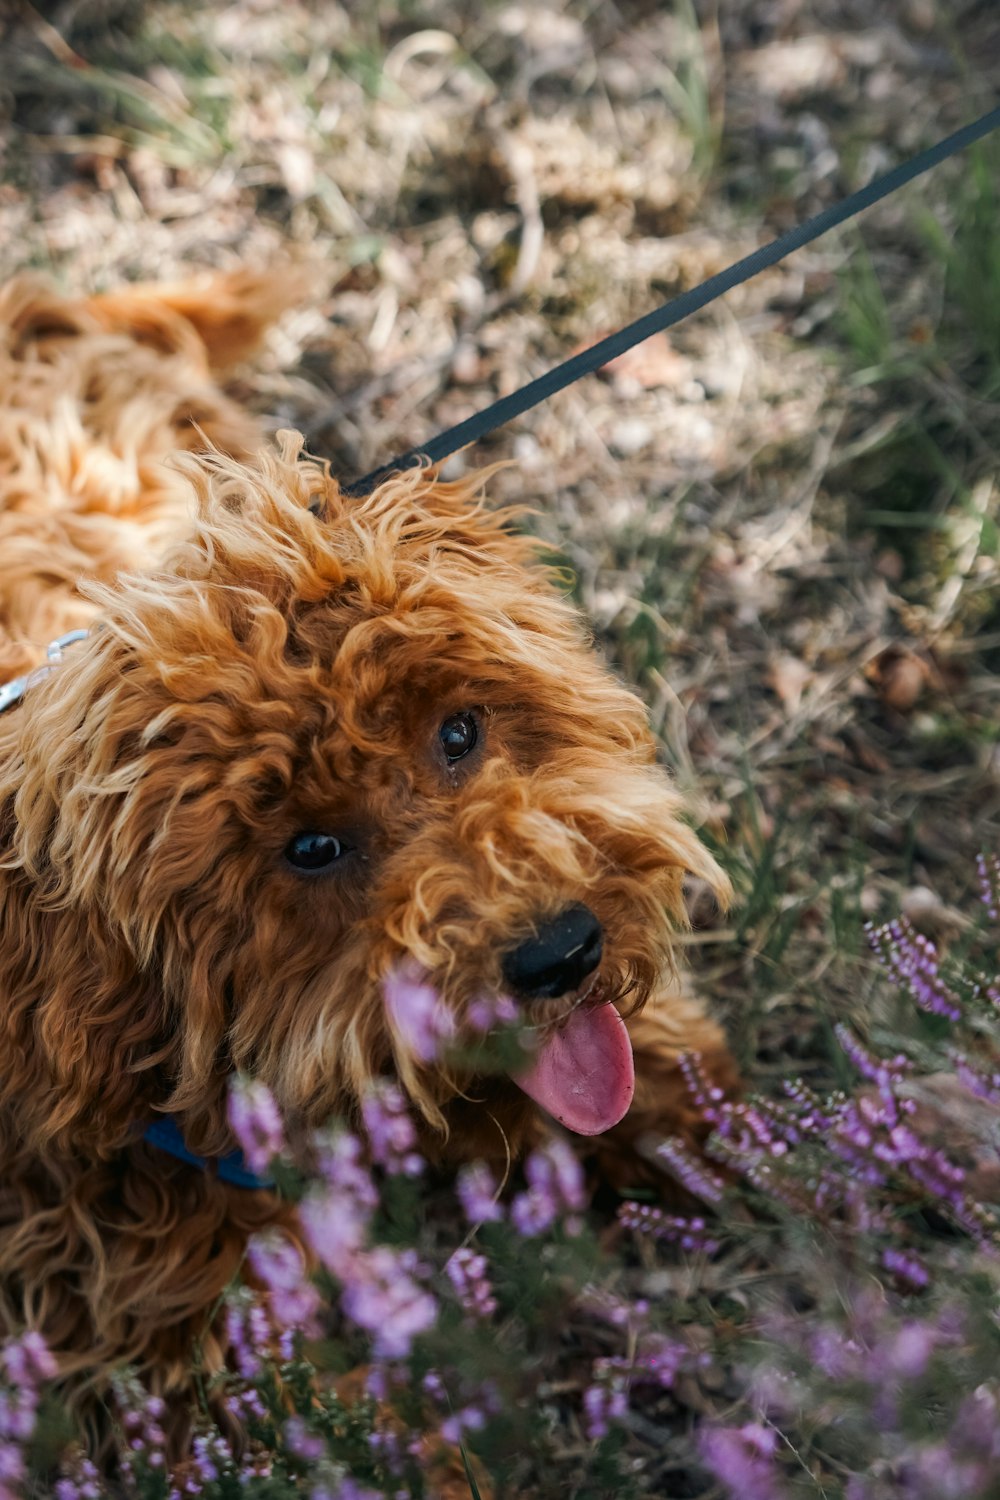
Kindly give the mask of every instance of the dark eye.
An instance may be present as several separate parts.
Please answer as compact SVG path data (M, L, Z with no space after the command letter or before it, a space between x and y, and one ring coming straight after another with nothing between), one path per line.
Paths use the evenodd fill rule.
M478 729L475 716L467 711L453 715L444 721L439 730L439 738L449 763L457 762L471 751L477 743Z
M295 868L307 872L313 872L323 870L339 859L347 850L347 846L335 836L320 832L301 832L291 839L284 851L286 860Z

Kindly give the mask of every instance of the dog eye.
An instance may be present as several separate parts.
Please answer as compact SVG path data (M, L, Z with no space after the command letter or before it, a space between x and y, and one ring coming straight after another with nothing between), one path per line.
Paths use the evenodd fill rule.
M466 712L451 715L440 727L439 738L449 763L457 762L471 751L477 743L478 731L476 720L473 714Z
M307 831L298 834L290 840L284 851L286 860L296 869L307 872L315 872L326 868L343 856L347 851L347 846L335 836L321 832Z

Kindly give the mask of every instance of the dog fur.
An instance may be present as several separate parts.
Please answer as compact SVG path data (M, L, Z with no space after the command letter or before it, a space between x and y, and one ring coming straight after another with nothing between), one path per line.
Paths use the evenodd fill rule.
M725 899L725 879L684 820L681 800L657 765L642 705L598 661L579 618L510 520L482 503L482 475L447 484L425 469L394 476L363 500L350 499L290 433L275 448L217 385L217 372L251 352L267 324L302 291L293 278L238 274L216 280L70 301L33 275L0 291L0 682L42 662L49 639L79 625L92 632L0 719L0 1329L39 1328L69 1373L91 1380L132 1361L160 1395L186 1395L195 1348L207 1373L227 1361L217 1304L255 1230L280 1221L295 1236L294 1214L272 1194L231 1187L141 1141L142 1126L164 1111L175 1117L191 1150L214 1157L234 1148L226 1117L227 1078L237 1069L265 1081L290 1120L306 1127L352 1117L373 1078L396 1076L413 1104L429 1154L452 1160L522 1151L540 1126L538 1110L513 1082L421 1062L388 1024L381 983L389 969L409 961L428 974L460 1026L470 999L502 990L501 956L542 918L582 900L598 914L606 937L599 992L629 1017L639 1082L630 1116L594 1146L605 1178L622 1185L637 1179L641 1133L694 1129L676 1058L695 1048L724 1083L733 1073L719 1029L679 992L674 967L685 871L696 872ZM303 877L282 858L290 837L312 828L336 834L349 850L324 877ZM459 765L446 764L436 735L443 719L466 710L478 716L479 742ZM557 1022L564 1000L526 1005L533 1024Z

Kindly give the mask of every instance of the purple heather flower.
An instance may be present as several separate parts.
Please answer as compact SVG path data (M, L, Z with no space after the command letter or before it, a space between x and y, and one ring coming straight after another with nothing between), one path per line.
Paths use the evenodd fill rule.
M270 1322L262 1306L257 1301L250 1301L245 1291L229 1302L226 1309L225 1325L228 1342L233 1353L239 1374L249 1380L255 1379L263 1367L257 1351L267 1349L271 1336Z
M902 1283L914 1290L922 1290L928 1286L930 1279L930 1274L915 1254L891 1247L883 1251L881 1259L883 1266Z
M55 1500L100 1500L103 1492L98 1472L94 1464L81 1453L76 1453L71 1462L71 1473L63 1476L55 1484Z
M19 1500L21 1481L25 1475L24 1445L28 1443L34 1433L40 1396L39 1385L57 1374L57 1364L38 1332L30 1331L20 1336L8 1339L0 1352L0 1362L7 1377L15 1385L13 1390L0 1390L0 1500Z
M8 1341L4 1346L0 1358L10 1379L17 1385L36 1387L40 1382L54 1378L58 1371L58 1365L41 1335L33 1330Z
M333 1191L321 1189L308 1194L300 1205L300 1216L307 1239L318 1258L338 1279L343 1280L349 1275L351 1267L362 1250L367 1234L370 1212L367 1208L362 1208L348 1194L340 1197Z
M309 1242L322 1263L342 1281L346 1278L354 1261L365 1242L371 1217L378 1202L378 1191L364 1160L363 1148L358 1138L349 1132L339 1130L319 1137L319 1165L324 1184L310 1192L301 1204L300 1215Z
M704 1119L711 1124L717 1123L720 1106L725 1103L725 1092L711 1081L704 1069L701 1053L688 1052L681 1055L679 1065L692 1099Z
M966 1456L974 1455L995 1460L1000 1459L1000 1403L995 1392L986 1383L976 1387L961 1403L948 1435L948 1445L952 1452Z
M499 1190L489 1166L482 1162L475 1162L461 1169L457 1177L456 1191L467 1221L473 1228L488 1222L500 1221L503 1217L503 1210L498 1201Z
M0 1391L0 1438L9 1438L19 1441L28 1441L34 1430L39 1397L37 1390L33 1385L26 1385L13 1391Z
M696 1197L711 1204L718 1204L724 1196L724 1182L678 1138L671 1137L660 1142L656 1149L656 1156L673 1176Z
M343 1128L330 1132L320 1133L317 1138L320 1174L332 1193L341 1199L349 1197L357 1209L366 1214L378 1205L379 1193L364 1159L364 1149L359 1138Z
M322 1458L326 1452L326 1445L322 1437L308 1429L302 1417L294 1414L285 1421L283 1430L285 1443L290 1452L301 1460L316 1461Z
M837 1023L834 1028L840 1046L862 1077L876 1084L880 1090L892 1087L898 1079L911 1072L912 1068L908 1058L901 1053L890 1060L876 1057L866 1049L843 1023Z
M416 1131L400 1089L388 1080L378 1080L371 1088L362 1102L362 1112L373 1160L389 1173L417 1176L422 1173L425 1163L416 1150L417 1142Z
M981 899L991 920L995 922L1000 920L1000 854L986 855L981 853L977 856L976 867Z
M544 1232L567 1212L570 1216L563 1221L568 1233L578 1233L580 1225L579 1214L585 1206L586 1198L582 1168L571 1148L561 1139L553 1139L529 1155L524 1166L529 1189L516 1197L511 1207L511 1220L520 1234L530 1237Z
M231 1084L228 1102L228 1116L229 1122L251 1170L259 1174L264 1173L273 1157L281 1154L285 1148L283 1125L275 1100L269 1089L261 1082L238 1075Z
M4 1500L8 1496L13 1500L19 1500L16 1491L9 1486L17 1485L25 1476L26 1471L23 1452L19 1444L0 1441L0 1500Z
M426 1063L433 1062L456 1032L455 1020L436 990L412 963L405 963L385 976L383 983L385 1003L394 1033L417 1060Z
M786 1492L774 1467L775 1444L774 1433L759 1423L751 1422L738 1429L710 1428L702 1432L700 1442L702 1456L715 1477L726 1486L731 1495L741 1500L783 1500Z
M461 1443L466 1432L480 1430L485 1424L485 1415L478 1407L469 1405L454 1413L442 1422L440 1432L445 1441L455 1444Z
M258 1391L251 1387L226 1396L225 1401L226 1406L240 1423L251 1421L263 1421L268 1417L267 1409Z
M445 1266L445 1271L465 1312L477 1320L489 1317L496 1309L497 1305L487 1272L487 1262L485 1256L465 1247L455 1251Z
M484 1035L495 1028L516 1024L519 1019L519 1011L513 999L507 994L480 996L471 1002L466 1013L466 1021L472 1031Z
M576 1299L577 1306L586 1314L599 1318L612 1327L632 1329L643 1324L649 1314L649 1302L643 1298L625 1298L606 1288L587 1283L581 1290Z
M681 1249L689 1253L715 1254L719 1247L718 1242L709 1235L705 1220L699 1216L692 1217L670 1215L655 1206L628 1201L622 1204L617 1212L620 1224L634 1232L677 1245Z
M921 1009L955 1021L961 1017L960 999L942 979L939 972L939 959L936 947L926 936L917 932L904 916L881 927L867 926L871 946L892 980L909 995Z
M985 1072L976 1066L961 1052L951 1050L948 1054L956 1076L968 1092L981 1099L992 1102L1000 1101L1000 1072L993 1071Z
M914 1320L904 1324L888 1344L886 1355L886 1365L891 1374L905 1381L918 1380L925 1371L938 1342L936 1331L932 1326Z
M397 1251L385 1246L379 1246L358 1256L345 1279L342 1300L343 1311L355 1323L373 1335L375 1354L380 1357L393 1359L408 1356L414 1337L432 1327L437 1318L437 1305L433 1296L413 1278L420 1269L414 1251Z
M316 1316L320 1301L318 1291L309 1279L301 1252L298 1247L278 1232L270 1231L252 1236L248 1246L248 1260L254 1274L267 1287L273 1319L279 1328L315 1332Z
M194 1437L191 1445L194 1476L201 1485L212 1482L231 1469L233 1458L232 1452L225 1440L218 1434L206 1435L202 1434ZM200 1493L200 1489L196 1489L195 1494Z
M602 1378L598 1379L583 1391L583 1404L587 1436L594 1442L607 1435L612 1422L625 1416L628 1406L628 1396L624 1382L618 1375L611 1379L602 1374Z

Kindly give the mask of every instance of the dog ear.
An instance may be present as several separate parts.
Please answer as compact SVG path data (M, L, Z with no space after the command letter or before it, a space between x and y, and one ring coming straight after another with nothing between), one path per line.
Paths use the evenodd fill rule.
M108 331L122 332L167 354L182 350L199 353L213 371L223 371L253 355L268 328L295 304L315 301L322 275L314 268L291 264L260 272L243 268L227 274L210 274L174 284L139 284L124 290L88 298L82 305L91 318Z
M10 857L9 841L0 839L4 857L0 872L0 1098L28 1147L87 1151L99 1157L122 1145L149 1113L153 1099L164 1095L163 1076L174 1049L164 1013L164 1001L150 975L142 976L122 946L116 946L102 924L47 901L44 888Z

